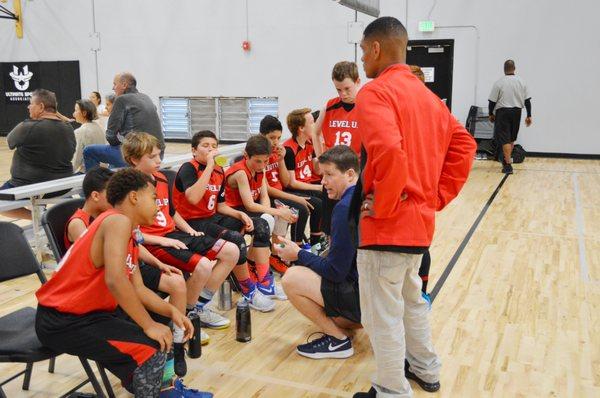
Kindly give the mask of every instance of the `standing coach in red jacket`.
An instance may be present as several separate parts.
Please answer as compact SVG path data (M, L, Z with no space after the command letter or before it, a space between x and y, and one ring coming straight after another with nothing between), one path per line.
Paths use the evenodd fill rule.
M406 377L413 379L426 391L435 391L440 388L439 379L441 363L434 351L428 317L428 305L421 295L421 281L418 275L422 254L430 245L434 232L435 212L441 210L457 195L467 179L476 149L475 141L459 122L451 115L445 104L413 75L405 62L408 36L404 26L394 17L381 17L367 26L361 43L363 65L367 78L374 78L360 90L356 99L357 118L362 144L360 187L355 190L354 222L358 222L358 264L362 322L369 336L377 366L371 390L366 393L356 393L354 397L410 397L413 393ZM409 365L405 371L405 353Z

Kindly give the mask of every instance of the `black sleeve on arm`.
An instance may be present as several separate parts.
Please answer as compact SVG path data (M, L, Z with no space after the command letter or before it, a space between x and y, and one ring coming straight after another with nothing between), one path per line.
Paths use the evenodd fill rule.
M286 147L286 153L284 159L286 167L289 171L294 171L296 167L295 160L295 156L294 152L292 148Z
M177 175L175 183L175 187L179 192L184 193L189 188L196 183L198 179L195 168L192 164L188 162L183 164L180 168Z
M489 100L488 103L488 109L489 115L493 115L495 106L496 106L496 102Z
M224 180L219 191L218 197L217 199L217 203L223 203L226 201L225 194L225 189L226 181Z
M527 114L527 117L531 117L531 98L527 98L524 103L525 105L526 110Z

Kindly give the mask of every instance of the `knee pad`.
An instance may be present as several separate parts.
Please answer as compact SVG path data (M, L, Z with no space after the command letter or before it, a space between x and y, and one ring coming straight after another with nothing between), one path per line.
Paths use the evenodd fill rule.
M253 236L253 247L261 248L262 247L270 247L270 241L271 229L267 220L261 216L260 218L253 218L254 227ZM274 225L274 220L272 216L268 215L273 220Z
M224 230L221 234L221 238L225 240L235 244L239 249L240 254L237 264L238 265L244 264L247 260L247 246L244 237L241 233L234 231L228 230Z
M259 217L264 220L268 223L269 231L269 236L272 230L273 232L274 227L274 223L275 221L273 216L269 214L264 213Z

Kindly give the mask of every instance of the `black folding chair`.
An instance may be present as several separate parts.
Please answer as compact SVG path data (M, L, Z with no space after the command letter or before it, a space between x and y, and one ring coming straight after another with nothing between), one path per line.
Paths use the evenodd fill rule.
M51 249L55 257L57 262L59 262L66 252L64 237L66 226L69 219L77 209L83 206L85 199L70 199L59 203L49 208L43 213L41 221L42 226L48 238Z
M64 237L67 223L72 214L86 202L81 198L76 198L63 201L47 209L42 216L41 223L46 234L52 251L55 257L58 263L67 251L65 244ZM105 370L102 365L96 362L97 367L108 395L111 398L115 396L111 385Z
M28 390L30 385L32 371L34 363L50 359L49 373L54 373L54 358L61 354L41 345L35 331L36 308L24 307L0 318L0 363L26 363L26 369L0 382L0 398L7 398L1 386L24 374L22 390ZM23 234L23 230L14 224L7 222L0 222L0 283L21 277L36 274L42 284L46 282L46 278L41 270L40 266ZM87 379L62 396L65 397L76 391L90 381L98 397L105 397L99 383L85 358L78 357L89 379Z

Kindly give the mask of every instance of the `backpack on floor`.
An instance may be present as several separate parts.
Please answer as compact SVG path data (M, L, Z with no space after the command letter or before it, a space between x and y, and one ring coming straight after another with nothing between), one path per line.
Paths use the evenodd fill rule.
M522 146L518 144L516 144L513 149L512 155L513 163L523 163L525 159L527 153L526 152Z

